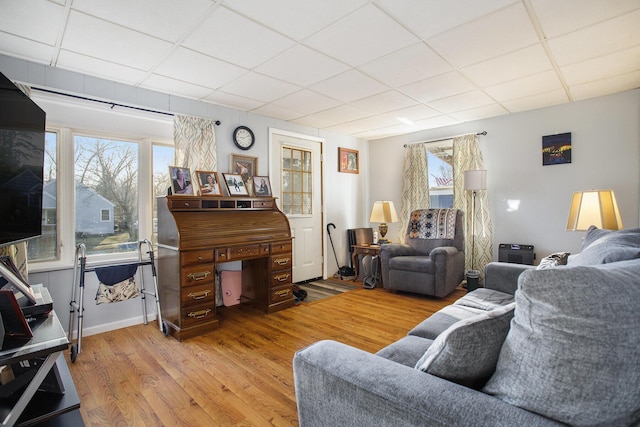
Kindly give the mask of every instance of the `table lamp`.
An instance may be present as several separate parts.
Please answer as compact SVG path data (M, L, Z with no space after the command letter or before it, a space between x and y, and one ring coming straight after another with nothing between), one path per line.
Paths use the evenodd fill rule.
M380 238L378 242L380 244L389 242L384 238L388 230L387 223L392 222L390 223L398 222L397 214L394 205L392 201L376 201L373 206L370 217L370 222L379 223L379 228Z
M618 230L623 228L619 210L613 190L592 190L588 191L574 192L570 208L569 216L566 229L574 231L582 231L587 230L592 224L601 229Z

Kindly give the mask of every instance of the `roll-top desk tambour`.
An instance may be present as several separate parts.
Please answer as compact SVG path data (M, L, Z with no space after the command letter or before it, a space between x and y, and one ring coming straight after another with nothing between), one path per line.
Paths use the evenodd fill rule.
M158 280L162 317L170 335L182 340L217 329L215 290L216 264L232 261L242 261L242 303L252 303L270 313L294 306L292 287L292 244L289 220L277 207L274 198L171 196L157 198L158 222Z

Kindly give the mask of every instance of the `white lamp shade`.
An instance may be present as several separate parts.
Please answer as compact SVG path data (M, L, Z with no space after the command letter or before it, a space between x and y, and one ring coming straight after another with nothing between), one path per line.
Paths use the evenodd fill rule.
M392 201L376 201L373 206L370 217L370 222L379 223L391 223L398 222L398 217L394 205Z
M486 183L487 175L487 170L469 170L464 172L464 190L485 190L487 187Z
M575 192L573 195L567 225L567 230L581 231L586 230L592 225L602 229L618 230L623 228L619 210L613 190L593 190L591 191Z

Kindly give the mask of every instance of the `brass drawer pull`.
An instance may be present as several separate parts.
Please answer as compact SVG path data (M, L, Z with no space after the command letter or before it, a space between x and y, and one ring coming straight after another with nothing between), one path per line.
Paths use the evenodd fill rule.
M192 312L189 313L188 316L189 317L196 319L200 319L206 317L212 310L208 308L203 310Z
M275 295L281 298L285 297L289 295L291 291L288 287L287 289L281 290L275 292Z
M289 264L290 260L290 258L277 258L279 259L274 259L274 263L281 266Z
M275 275L274 278L276 280L280 282L283 282L288 280L290 276L288 273L284 273L284 274Z
M195 281L198 281L206 279L211 273L210 271L203 271L205 272L189 273L187 276L191 279Z
M198 300L206 298L209 295L210 291L211 290L204 290L206 291L196 292L192 292L187 295L190 299L191 298L195 300Z

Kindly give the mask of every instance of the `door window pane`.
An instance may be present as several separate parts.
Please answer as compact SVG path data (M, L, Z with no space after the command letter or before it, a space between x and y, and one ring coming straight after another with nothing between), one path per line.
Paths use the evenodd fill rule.
M311 215L313 207L311 202L313 193L312 178L312 155L311 151L297 148L287 147L283 147L282 152L281 170L282 176L281 192L282 200L282 206L284 214Z

